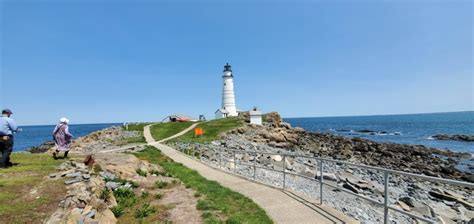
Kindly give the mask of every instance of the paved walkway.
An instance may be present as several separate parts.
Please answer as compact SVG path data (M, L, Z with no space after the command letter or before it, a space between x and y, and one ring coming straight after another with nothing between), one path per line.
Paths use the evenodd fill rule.
M161 143L167 140L178 137L193 129L198 124L195 124L187 129L169 138L156 142L150 134L150 124L144 128L144 137L149 144L159 149L163 153L175 161L181 163L187 167L197 171L204 177L209 180L217 181L222 185L232 190L240 193L248 197L265 210L275 223L287 223L296 224L315 223L319 224L334 223L358 223L357 221L343 214L343 213L326 206L320 206L315 199L310 198L290 192L274 188L245 179L210 167L196 160L190 158L178 151Z

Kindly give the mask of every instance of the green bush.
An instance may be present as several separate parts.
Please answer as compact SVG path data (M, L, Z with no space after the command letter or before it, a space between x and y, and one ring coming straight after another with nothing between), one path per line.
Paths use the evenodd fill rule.
M166 188L169 184L168 182L162 181L156 181L155 184L156 187L160 189Z
M116 206L112 208L111 209L111 210L115 217L117 218L123 215L124 213L124 211L122 207L120 206Z
M138 175L145 177L147 176L147 172L141 169L137 169L136 172Z
M134 191L129 188L119 187L121 188L117 188L114 192L114 196L117 198L131 198L135 197Z
M141 208L137 209L136 208L135 214L135 218L139 219L147 217L153 213L155 213L157 208L151 207L149 203L144 203Z
M163 193L157 193L155 196L156 199L161 199L163 195L161 194Z
M145 199L149 197L148 196L151 194L147 191L143 191L145 192L142 192L141 198Z
M96 164L95 164L93 169L96 174L97 174L102 171L102 169L100 165Z
M105 201L108 201L110 198L111 191L107 188L104 188L101 192L100 196L99 198Z
M153 174L154 174L158 176L169 177L173 177L173 175L167 172L163 171L161 171L153 170L148 173Z

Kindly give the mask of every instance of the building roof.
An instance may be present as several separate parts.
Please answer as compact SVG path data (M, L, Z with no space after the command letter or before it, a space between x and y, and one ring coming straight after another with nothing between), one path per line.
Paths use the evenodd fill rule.
M216 112L214 113L221 112L223 114L228 114L230 113L226 110L221 108L221 109L216 110Z
M249 111L249 113L252 117L253 114L254 116L257 115L262 115L262 111L259 109L255 107L254 109L253 107L253 109Z

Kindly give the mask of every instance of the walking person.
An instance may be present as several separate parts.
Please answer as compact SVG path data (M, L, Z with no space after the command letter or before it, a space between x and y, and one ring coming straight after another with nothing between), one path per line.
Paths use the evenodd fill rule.
M69 129L68 125L69 121L67 118L61 118L59 124L57 124L53 132L53 138L55 142L57 148L53 154L54 159L57 159L57 154L60 152L64 152L64 158L68 158L67 157L69 151L69 147L73 136L69 133Z
M5 168L9 167L13 165L10 160L10 156L12 152L13 148L14 140L13 134L18 131L18 127L15 121L11 118L12 112L10 109L4 109L0 118L0 154L1 152L0 168Z

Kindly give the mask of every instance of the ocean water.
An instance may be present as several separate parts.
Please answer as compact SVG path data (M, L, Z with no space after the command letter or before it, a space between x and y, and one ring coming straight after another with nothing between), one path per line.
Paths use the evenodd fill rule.
M474 135L474 111L468 112L437 113L427 114L397 115L363 116L341 117L294 118L283 119L293 126L301 127L310 132L325 132L337 134L349 137L359 137L380 142L389 142L422 145L435 148L474 153L474 142L465 142L445 140L435 140L430 137L436 134L448 134L452 135L457 134ZM356 132L362 130L369 130L379 132L374 134Z
M36 146L48 141L52 141L52 132L54 129L55 125L42 125L40 126L19 126L23 130L15 135L14 151L23 151L31 147ZM81 137L93 132L109 127L116 125L122 125L120 124L80 124L76 125L72 124L73 125L69 125L69 129L70 133L75 137L73 138Z

